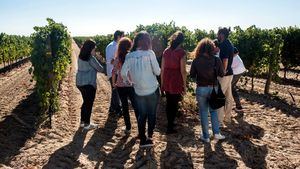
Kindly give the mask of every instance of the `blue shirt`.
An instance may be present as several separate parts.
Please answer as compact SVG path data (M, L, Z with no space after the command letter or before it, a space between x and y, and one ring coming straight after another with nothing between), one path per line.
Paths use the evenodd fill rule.
M234 48L231 42L227 39L226 39L221 43L220 44L220 52L219 56L222 62L223 62L223 59L228 59L227 71L226 69L225 71L225 76L232 75L233 75L232 64L233 58Z

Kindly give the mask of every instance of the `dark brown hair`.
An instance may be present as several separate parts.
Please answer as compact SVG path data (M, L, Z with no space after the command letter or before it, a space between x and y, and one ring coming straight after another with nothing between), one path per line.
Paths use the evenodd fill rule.
M151 41L151 39L149 33L145 31L142 31L140 32L135 36L132 50L130 51L136 51L138 47L139 48L142 50L148 50L152 48Z
M125 36L124 35L124 31L116 30L118 31L115 31L114 36L114 40L115 42L118 38L119 37Z
M211 39L207 38L205 38L201 40L198 44L194 51L194 54L196 58L202 55L206 54L210 56L214 56L214 43Z
M92 39L89 39L85 41L80 51L79 58L82 60L87 61L89 60L91 56L91 52L96 46L95 40L94 42Z
M129 52L132 46L132 42L129 38L125 37L123 37L123 39L122 37L118 43L117 55L116 55L118 58L121 64L122 66L123 64L124 63L126 54Z
M170 47L172 50L176 49L179 45L183 43L184 39L184 34L180 31L176 31L169 39L169 43Z
M223 34L225 38L229 38L228 37L231 31L229 26L229 28L223 27L224 28L219 28L218 33L219 34Z

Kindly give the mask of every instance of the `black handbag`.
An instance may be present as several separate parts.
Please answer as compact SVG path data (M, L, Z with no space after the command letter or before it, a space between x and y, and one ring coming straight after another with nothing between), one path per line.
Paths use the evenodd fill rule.
M209 104L212 109L218 109L224 106L225 104L226 97L225 96L223 92L222 91L221 86L218 80L217 79L217 75L216 71L217 73L216 66L216 59L217 59L215 56L215 60L214 71L215 79L213 85L213 89L211 94L208 100ZM217 81L218 88L216 92L215 88L215 81Z

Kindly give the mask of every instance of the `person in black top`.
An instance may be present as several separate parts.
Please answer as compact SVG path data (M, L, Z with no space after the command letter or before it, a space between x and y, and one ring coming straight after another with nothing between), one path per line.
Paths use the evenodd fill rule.
M234 48L232 44L228 39L228 37L230 33L230 29L224 27L224 28L219 29L218 34L218 39L220 43L219 45L220 51L219 56L223 64L225 75L224 77L218 77L222 90L226 97L226 101L225 106L221 107L223 108L218 109L218 116L221 127L222 125L223 127L224 123L229 124L231 123L231 114L234 98L233 100L231 85L233 77L233 72L231 67L233 58Z

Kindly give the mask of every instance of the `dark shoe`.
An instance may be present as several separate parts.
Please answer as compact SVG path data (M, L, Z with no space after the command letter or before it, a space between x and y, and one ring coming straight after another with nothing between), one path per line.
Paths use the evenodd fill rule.
M109 108L109 113L111 113L115 112L115 110L111 108Z
M235 111L242 111L243 109L243 107L241 106L237 106L235 109Z
M124 132L126 135L130 135L131 131L131 129L125 129Z
M122 110L118 110L120 111L116 111L116 114L120 117L124 116L123 115L123 114Z
M154 146L153 145L153 141L150 139L148 139L144 141L141 140L140 144L140 148L145 148Z
M178 132L174 129L168 129L166 133L167 134L174 134Z

